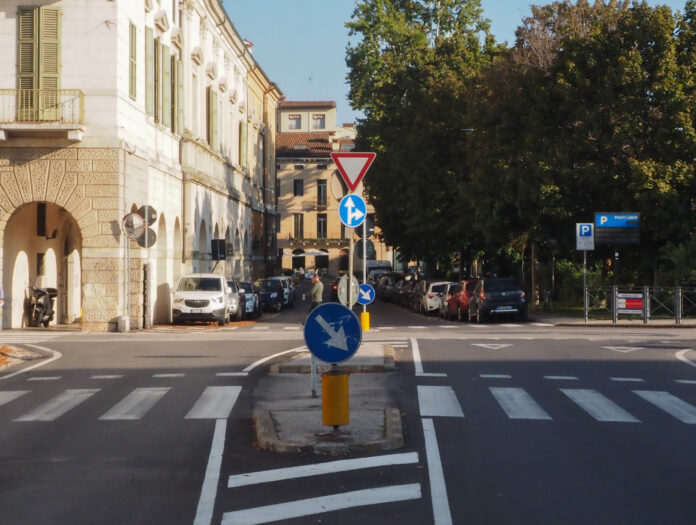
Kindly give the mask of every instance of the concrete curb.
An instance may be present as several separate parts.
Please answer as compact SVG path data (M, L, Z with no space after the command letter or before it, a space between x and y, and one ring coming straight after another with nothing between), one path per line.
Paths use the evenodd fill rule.
M391 372L396 370L392 345L384 345L384 360L382 364L366 365L361 365L351 364L349 361L340 365L341 369L351 373L376 373ZM282 362L271 365L269 369L269 373L292 373L307 374L311 373L311 365L305 364L293 364L287 362L298 356L292 355L286 358ZM316 372L320 374L331 370L331 365L325 364L319 364Z
M356 453L375 453L402 448L404 444L403 429L400 411L396 408L385 408L384 413L384 431L381 439L362 442L352 441L350 436L344 436L334 437L326 435L316 435L309 437L307 442L280 440L277 434L271 411L267 409L254 409L253 415L258 447L263 450L267 450L282 453L307 453L337 455L346 455ZM317 413L317 417L320 417L320 410L312 410Z

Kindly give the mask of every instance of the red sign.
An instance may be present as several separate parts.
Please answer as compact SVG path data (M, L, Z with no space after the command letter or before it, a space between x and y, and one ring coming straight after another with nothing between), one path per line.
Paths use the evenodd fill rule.
M351 192L354 192L376 157L376 153L372 152L334 152L331 156L337 167L343 179Z

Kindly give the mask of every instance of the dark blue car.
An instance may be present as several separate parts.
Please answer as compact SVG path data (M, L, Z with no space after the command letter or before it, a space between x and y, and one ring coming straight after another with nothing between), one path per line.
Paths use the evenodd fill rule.
M259 293L262 309L267 310L272 310L279 313L283 308L284 296L284 291L279 280L275 279L264 279L258 281L256 284L259 289Z

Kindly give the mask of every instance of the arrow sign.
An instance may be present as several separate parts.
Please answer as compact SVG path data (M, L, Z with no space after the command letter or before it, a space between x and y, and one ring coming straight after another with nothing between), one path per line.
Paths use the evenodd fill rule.
M351 192L354 192L376 157L376 153L372 152L333 152L331 156L341 176Z
M339 207L339 215L342 222L345 226L352 228L360 226L365 219L367 210L366 204L363 198L358 195L350 194L342 198Z
M321 361L332 364L338 364L351 358L359 348L362 338L362 331L360 322L355 314L348 308L337 303L324 303L315 308L308 316L305 322L304 335L305 341L310 352Z
M316 320L325 332L331 337L325 344L339 349L343 351L348 352L347 340L345 334L344 328L340 326L337 332L321 315L317 315Z
M370 285L366 283L360 285L359 292L358 302L362 305L367 305L373 302L375 298L375 292L374 288Z
M507 347L512 346L509 344L472 344L473 346L477 346L489 349L493 349L496 350Z

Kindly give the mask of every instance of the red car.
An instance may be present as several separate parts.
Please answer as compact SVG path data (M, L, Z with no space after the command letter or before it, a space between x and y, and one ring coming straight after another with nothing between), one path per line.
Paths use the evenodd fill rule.
M478 279L467 279L458 283L456 290L453 290L447 301L447 305L445 313L445 317L449 320L455 318L460 322L467 320L468 316L469 304L472 298Z

